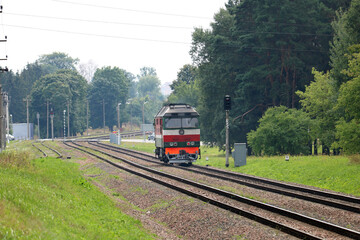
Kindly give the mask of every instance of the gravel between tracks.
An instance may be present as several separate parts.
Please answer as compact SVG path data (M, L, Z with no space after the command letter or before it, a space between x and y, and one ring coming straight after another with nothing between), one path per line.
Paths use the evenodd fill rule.
M296 239L279 231L226 211L155 183L149 181L115 168L93 157L78 151L71 151L67 150L67 154L77 158L85 177L88 179L102 191L117 202L120 210L134 217L142 222L143 226L151 232L157 235L161 239L267 239ZM64 149L69 149L67 146L63 145Z
M277 206L306 215L311 217L329 222L358 231L360 231L360 219L359 214L335 208L330 207L315 203L281 195L272 193L266 191L260 190L221 180L216 180L213 178L171 167L158 164L150 163L132 158L133 161L159 169L157 170L168 172L185 178L228 191L234 192L242 196L249 197ZM338 239L339 235L326 234L322 232L318 232L318 236L324 237L326 239Z

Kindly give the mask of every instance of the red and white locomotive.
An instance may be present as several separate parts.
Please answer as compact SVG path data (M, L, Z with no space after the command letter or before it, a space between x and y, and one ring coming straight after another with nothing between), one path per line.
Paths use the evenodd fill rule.
M162 107L155 117L154 121L155 135L155 155L162 161L169 163L181 163L192 164L200 155L200 136L199 115L195 109L189 105L185 104L169 104Z

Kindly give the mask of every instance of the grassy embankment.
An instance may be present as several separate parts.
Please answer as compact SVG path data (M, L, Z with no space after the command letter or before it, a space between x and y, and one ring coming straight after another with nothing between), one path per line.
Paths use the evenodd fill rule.
M247 157L247 162L246 166L239 167L235 168L233 158L229 157L230 165L229 170L283 181L303 184L345 193L360 196L360 155L354 156L290 156L290 161L285 161L285 156L265 157L254 157L256 156ZM202 159L197 160L196 164L205 165L226 169L225 164L225 152L219 152L217 148L201 147ZM154 148L154 144L146 143L134 143L124 142L121 146L127 147L146 152L153 153ZM205 160L208 156L208 161Z
M34 156L29 154L33 149L24 149L23 143L16 148L24 150L8 150L0 154L0 239L151 239L156 238L143 229L140 222L120 212L113 201L80 175L79 164L55 158L34 159Z

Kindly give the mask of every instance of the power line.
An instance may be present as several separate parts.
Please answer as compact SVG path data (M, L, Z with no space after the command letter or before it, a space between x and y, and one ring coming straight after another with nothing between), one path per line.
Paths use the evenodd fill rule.
M171 16L178 17L196 18L201 19L210 19L212 18L197 16L187 15L179 14L167 13L161 12L149 11L133 9L122 8L110 6L97 5L93 4L83 3L69 1L61 0L54 0L52 1L59 2L69 4L85 6L91 7L102 8L106 9L117 10L133 12L150 14L159 15Z
M56 17L50 16L32 15L28 14L10 13L4 13L5 15L24 16L26 17L41 18L59 20L70 21L74 21L90 23L114 24L121 25L135 26L144 27L164 28L175 29L186 29L191 30L195 28L191 27L174 26L158 25L142 24L123 22L106 21L96 20L86 19L74 18L70 18ZM290 32L277 32L255 31L239 31L239 33L246 33L267 34L286 35L307 36L320 36L318 37L325 36L323 37L333 36L332 34L312 33Z
M88 33L59 30L41 28L24 26L3 24L5 25L4 26L34 30L46 31L50 32L63 33L71 34L88 36L101 37L118 39L133 40L142 41L153 42L162 43L179 44L186 45L190 45L193 43L187 42L173 41L156 39L138 38L129 37L121 36L108 35L98 34ZM285 49L275 48L253 47L246 47L238 46L240 45L233 43L235 44L222 44L226 47L230 47L246 49L255 50L265 50L282 51ZM297 49L296 49L290 49L291 51L296 52L321 52L323 53L328 51L315 50Z
M134 9L122 8L110 6L98 5L94 4L82 3L64 0L53 0L51 1L58 2L68 4L84 6L99 8L109 9L114 10L128 11L131 12L144 13L157 15L161 15L179 17L184 17L202 19L211 20L215 20L212 18L207 17L190 15L178 14L161 12L149 11ZM313 27L313 25L309 24L296 23L284 22L278 22L262 21L258 21L257 24L265 24L286 25L290 26L309 27ZM253 21L241 21L244 23L256 23Z
M4 13L2 14L8 15L21 16L37 18L41 18L58 20L73 21L84 22L93 23L112 24L122 25L137 26L154 27L159 28L163 28L182 29L193 29L193 27L172 26L160 25L142 24L123 22L108 21L96 20L86 19L74 18L70 18L56 17L50 16L32 15L28 14L10 13Z
M93 36L98 37L113 38L118 39L135 40L139 41L158 42L163 43L182 44L190 44L192 43L176 41L161 40L157 39L137 38L121 36L109 35L99 34L89 33L79 32L60 30L51 29L43 28L33 27L14 25L4 24L4 26L10 27L27 29L44 31L61 33L74 34L78 35Z

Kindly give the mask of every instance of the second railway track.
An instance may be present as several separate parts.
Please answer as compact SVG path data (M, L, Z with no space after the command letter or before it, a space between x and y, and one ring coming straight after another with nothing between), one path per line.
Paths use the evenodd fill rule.
M39 150L41 152L44 157L53 156L60 158L62 158L62 154L60 152L44 143L43 141L37 141L34 143L32 143L32 146Z
M360 198L333 193L310 188L271 180L248 175L231 172L208 167L197 166L195 165L190 168L174 166L180 168L185 171L188 171L236 183L258 189L272 192L317 203L341 209L356 213L360 213ZM136 151L121 148L97 142L93 142L90 144L100 144L103 148L136 157L142 160L154 163L161 164L159 160L148 154Z

